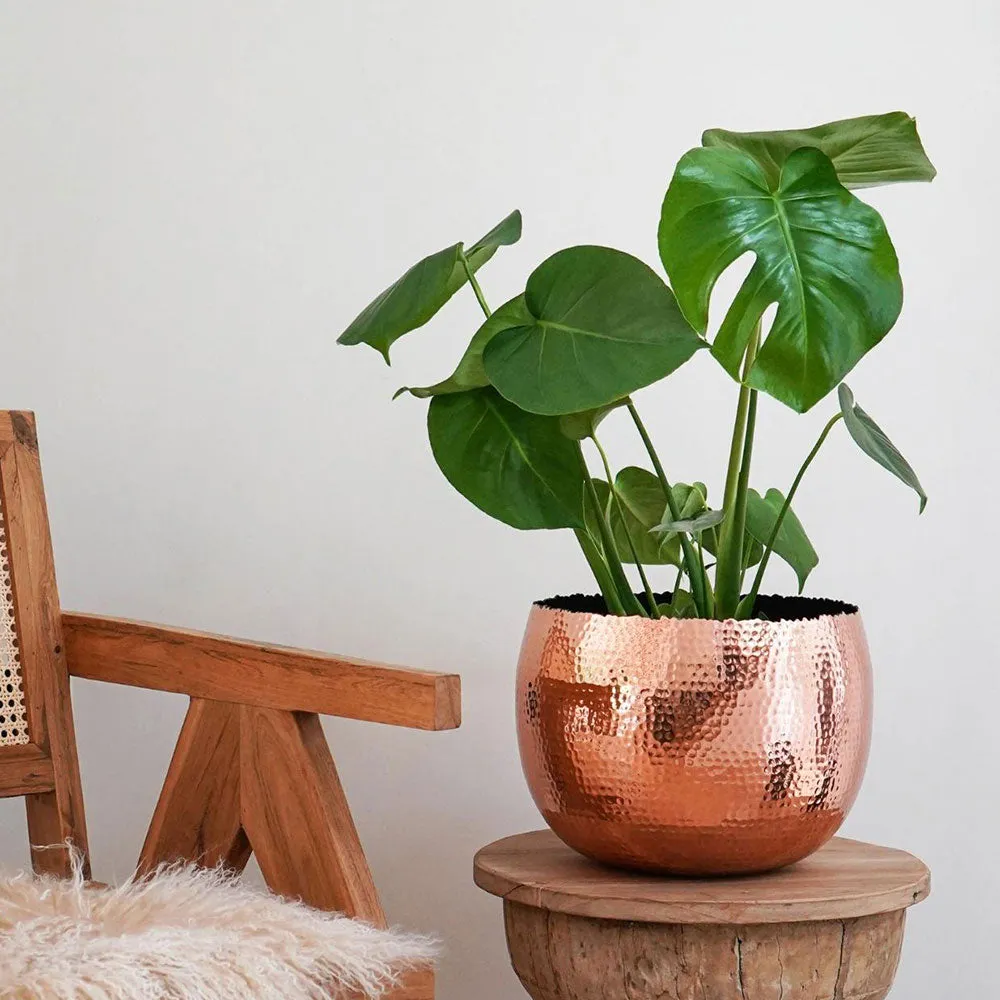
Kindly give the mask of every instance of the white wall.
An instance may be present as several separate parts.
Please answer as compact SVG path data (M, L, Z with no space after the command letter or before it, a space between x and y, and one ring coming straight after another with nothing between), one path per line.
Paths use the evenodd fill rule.
M772 129L900 108L915 113L941 177L933 184L870 192L891 226L907 281L907 305L897 329L851 378L859 399L893 435L921 474L932 501L918 520L915 498L836 435L801 494L799 512L823 558L810 590L857 600L865 612L877 674L876 740L866 785L846 832L916 851L935 869L935 894L913 914L897 994L908 1000L992 996L995 989L998 662L995 516L998 336L994 311L999 20L993 0L735 3L573 2L294 2L1 0L0 30L0 404L37 410L64 606L165 621L463 673L466 723L459 733L423 734L335 721L327 728L389 909L398 922L442 933L449 950L441 978L443 999L511 1000L521 993L506 964L498 903L471 885L471 854L491 838L540 825L519 774L512 720L512 672L530 600L591 585L569 535L518 534L480 515L445 484L428 453L422 402L388 399L397 385L442 377L479 321L475 301L464 293L433 327L398 344L392 370L370 351L335 347L336 334L372 296L419 256L459 239L473 240L515 206L525 212L525 238L481 273L487 295L502 302L549 251L581 241L612 244L654 261L658 207L675 160L710 126ZM135 857L184 708L183 699L81 684L74 689L97 875L125 875ZM703 477L719 488L734 391L707 356L639 401L677 478ZM785 485L833 404L800 419L771 401L762 405L757 485ZM25 859L21 805L0 803L0 859ZM608 442L621 464L641 457L625 423L609 421Z

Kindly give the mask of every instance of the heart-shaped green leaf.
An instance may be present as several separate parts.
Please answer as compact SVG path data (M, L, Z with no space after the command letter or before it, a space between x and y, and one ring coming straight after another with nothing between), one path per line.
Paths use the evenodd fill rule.
M419 261L364 309L338 338L338 343L349 345L365 343L379 351L388 363L390 346L402 336L428 322L468 279L462 259L462 243L457 243ZM491 258L499 246L516 242L522 232L520 211L515 211L470 248L465 256L473 273Z
M646 264L626 253L599 246L578 246L553 254L534 271L526 284L525 301L533 322L499 332L485 347L482 360L491 383L508 399L530 412L555 415L579 412L606 405L671 373L704 344L682 316L672 292Z
M639 467L629 466L620 470L615 477L615 485L625 511L624 527L629 533L636 547L641 562L651 565L664 564L679 566L681 561L680 543L677 538L659 538L650 535L650 531L662 518L667 503L660 480L652 472ZM679 484L675 484L672 488L676 498Z
M559 417L560 426L564 434L572 440L580 441L594 436L597 428L607 415L628 403L627 398L597 408L577 413L565 414Z
M709 510L707 503L707 489L704 483L696 482L694 484L674 483L671 489L679 516L675 520L669 507L664 503L660 507L661 514L659 519L650 530L655 535L660 535L663 540L675 536L680 532L689 533L693 530L704 533L701 540L705 542L710 538L714 540L714 533L711 529L723 519L723 512ZM691 528L695 521L700 522L700 527Z
M722 272L747 250L756 254L756 262L734 300L712 345L713 354L735 378L751 333L769 304L778 303L775 321L745 381L802 413L816 403L893 327L902 306L902 286L895 252L879 214L852 195L838 180L831 160L817 148L796 149L787 157L775 182L750 155L728 148L692 149L681 159L664 200L659 231L660 253L686 317L698 331L706 330L711 289Z
M675 483L671 488L678 510L681 519L689 519L707 510L707 488L704 483L696 482L692 484Z
M578 445L563 436L556 419L529 414L506 401L491 386L466 392L436 396L431 402L428 415L428 431L434 457L447 479L461 494L486 513L514 527L524 529L584 527L584 492L586 471Z
M637 467L626 467L617 474L615 484L622 507L620 512L610 493L608 483L601 479L593 479L594 486L612 531L618 556L622 562L633 563L634 559L629 542L630 537L640 562L646 565L680 565L681 553L678 537L657 538L649 534L649 528L661 518L665 503L664 493L658 479L651 472ZM588 529L594 537L598 537L598 530L592 511L587 507Z
M810 572L818 563L818 557L801 524L790 507L781 522L779 530L775 538L772 551L790 565L797 575L800 594ZM765 546L770 540L775 524L785 502L785 497L779 490L771 489L762 497L756 490L750 489L747 496L746 526L748 534Z
M670 603L657 605L662 618L695 618L699 617L698 609L692 595L688 591L679 589L672 594Z
M470 389L483 387L489 384L482 361L483 350L488 342L501 330L531 322L532 318L528 312L522 294L510 300L493 312L475 333L452 375L446 379L433 385L421 387L405 387L398 389L393 398L407 392L419 398L466 391Z
M910 181L931 181L937 173L926 154L917 131L915 119L903 112L840 120L807 129L764 132L734 132L721 129L705 131L702 140L705 147L724 147L746 152L761 166L772 183L776 182L788 155L800 147L817 147L831 159L842 184L850 189Z
M491 258L500 246L506 246L515 244L520 240L522 233L522 217L519 210L515 210L467 250L467 257L475 272L480 266Z
M862 408L855 403L853 394L846 384L841 384L838 391L840 404L845 424L851 436L862 451L916 492L919 498L919 512L923 512L928 498L915 472L906 460L881 429Z
M712 515L708 518L707 526L700 529L699 540L707 553L713 555L718 555L718 533L716 528L725 512L710 511L707 505L707 489L704 483L696 482L692 484L676 483L671 487L674 496L681 522L687 522L706 514ZM745 567L756 565L763 556L763 545L755 540L751 535L745 534L743 549ZM676 531L670 527L671 513L665 507L658 528L663 528L663 538L677 537Z

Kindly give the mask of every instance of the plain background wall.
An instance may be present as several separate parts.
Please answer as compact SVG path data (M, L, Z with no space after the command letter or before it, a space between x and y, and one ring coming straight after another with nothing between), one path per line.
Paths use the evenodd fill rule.
M466 723L458 733L425 734L333 721L327 730L391 915L401 923L441 933L449 948L441 976L442 999L512 1000L521 995L506 962L498 902L471 885L471 854L492 838L540 825L519 773L512 716L512 674L530 600L592 586L570 534L517 533L478 514L438 474L425 439L423 402L388 399L396 386L436 380L448 372L480 320L472 294L461 293L433 326L400 342L389 370L373 351L335 347L335 337L363 305L417 258L459 239L472 241L514 207L524 210L525 237L480 273L494 305L520 290L530 269L553 250L582 241L620 246L655 264L658 209L675 161L708 127L781 128L900 108L917 115L938 181L864 193L884 213L900 253L908 300L897 329L850 377L858 398L911 458L932 498L922 519L913 496L836 433L804 486L797 508L822 558L809 591L856 600L865 612L877 678L877 726L867 782L845 832L918 852L935 871L934 896L913 913L896 995L903 1000L995 996L997 771L996 384L1000 350L994 313L999 15L994 1L841 0L835 7L794 2L353 2L2 0L0 21L0 404L37 410L63 604L463 673ZM131 870L185 706L182 698L79 683L74 690L97 876L108 879ZM706 355L638 400L676 479L705 478L719 494L735 388ZM762 399L755 483L784 488L835 403L829 399L804 418ZM21 803L0 803L0 860L26 860ZM618 464L642 460L634 435L616 417L605 435Z

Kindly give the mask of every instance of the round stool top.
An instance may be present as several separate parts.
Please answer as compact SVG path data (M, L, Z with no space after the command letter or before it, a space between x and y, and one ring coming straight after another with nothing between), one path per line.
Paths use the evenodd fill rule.
M585 858L566 846L549 830L521 834L497 841L477 852L474 865L475 881L480 888L507 901L558 912L609 920L680 924L787 923L845 919L900 910L920 901L930 893L930 872L921 861L906 852L837 837L811 857L780 871L762 875L702 879L653 876L607 868Z

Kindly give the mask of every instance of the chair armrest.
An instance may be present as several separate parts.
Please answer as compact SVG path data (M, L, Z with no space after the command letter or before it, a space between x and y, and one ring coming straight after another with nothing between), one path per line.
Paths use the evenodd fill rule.
M63 612L62 621L69 671L72 676L150 689L185 694L192 697L291 711L311 712L426 730L457 729L461 720L460 676L393 667L355 659L110 617Z

